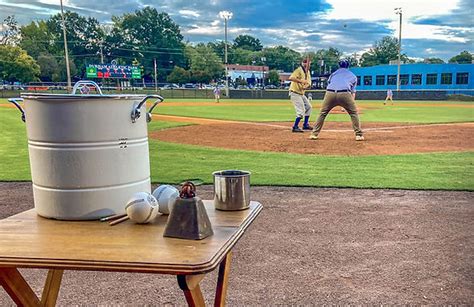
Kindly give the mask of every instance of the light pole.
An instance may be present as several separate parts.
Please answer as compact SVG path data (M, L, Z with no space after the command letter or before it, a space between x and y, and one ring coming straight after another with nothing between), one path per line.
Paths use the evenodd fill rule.
M68 91L71 90L71 81L70 70L69 61L68 50L66 34L66 29L64 17L63 6L63 2L64 1L60 0L61 12L62 25L64 41L65 55L66 66L67 78L67 85Z
M262 68L262 90L266 89L265 88L265 65L266 59L267 58L263 57L261 59L263 65Z
M398 50L398 57L397 66L398 64L397 73L397 91L401 90L400 89L400 76L401 56L401 41L402 21L402 9L400 6L399 8L395 8L395 13L399 15L399 31Z
M225 71L226 85L225 89L226 93L226 97L229 97L229 93L228 74L228 65L227 46L227 26L228 20L232 18L233 14L232 12L226 11L221 11L219 14L220 17L224 19L225 25L225 54L224 58L225 66Z

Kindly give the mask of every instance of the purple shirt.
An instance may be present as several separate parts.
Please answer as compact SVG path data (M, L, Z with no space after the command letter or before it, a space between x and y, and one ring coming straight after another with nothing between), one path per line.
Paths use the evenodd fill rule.
M353 93L356 93L357 78L351 71L345 68L340 68L331 74L328 80L328 84L327 89L337 91L348 90Z

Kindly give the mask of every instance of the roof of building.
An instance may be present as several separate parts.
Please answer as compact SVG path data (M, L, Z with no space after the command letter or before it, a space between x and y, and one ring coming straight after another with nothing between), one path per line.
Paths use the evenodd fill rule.
M228 69L231 70L250 71L269 71L269 67L267 66L248 65L231 64L227 64Z

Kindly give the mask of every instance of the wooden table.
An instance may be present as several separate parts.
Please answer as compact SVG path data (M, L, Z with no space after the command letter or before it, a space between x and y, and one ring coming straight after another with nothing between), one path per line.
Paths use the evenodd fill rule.
M168 216L160 216L152 223L144 225L137 225L130 221L113 226L97 221L60 221L43 218L37 215L34 209L0 220L0 283L16 304L28 306L55 306L64 270L88 270L169 274L176 275L180 287L183 291L189 306L204 306L204 300L199 284L206 274L219 266L218 279L215 298L215 306L224 306L230 267L231 250L262 209L262 204L252 201L249 209L240 211L223 211L215 210L212 201L204 201L215 234L202 240L187 240L162 237ZM34 268L49 269L42 295L40 300L20 273L17 268Z

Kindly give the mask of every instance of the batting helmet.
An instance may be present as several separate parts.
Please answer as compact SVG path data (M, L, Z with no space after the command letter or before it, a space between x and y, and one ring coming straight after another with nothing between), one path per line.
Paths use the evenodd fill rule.
M349 61L345 59L343 59L338 62L340 63L338 63L340 68L348 68L350 65Z

